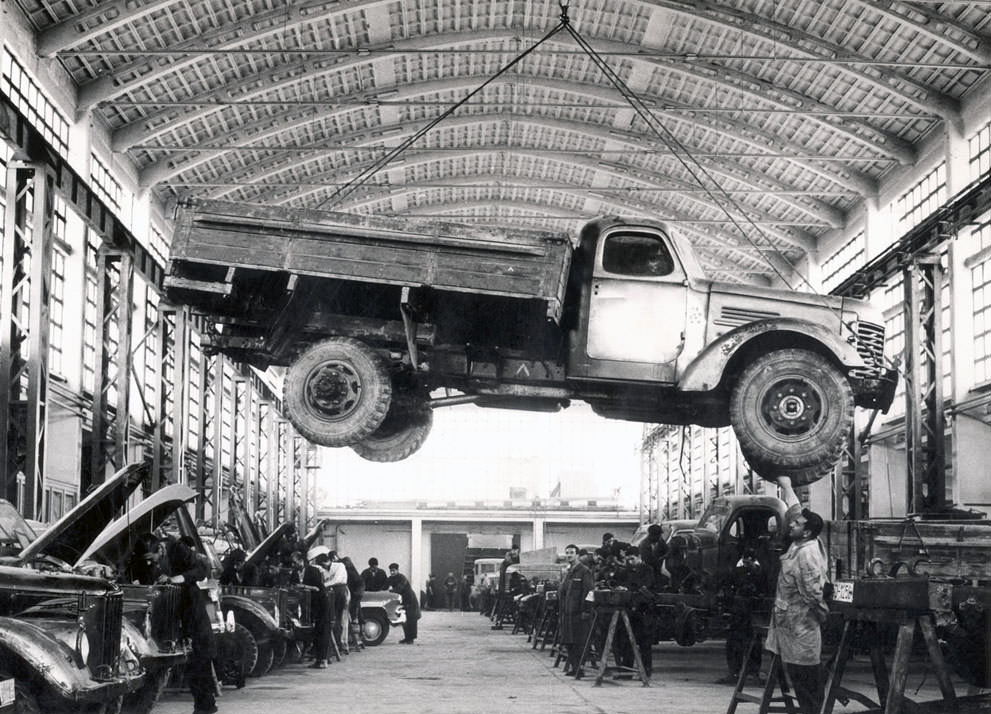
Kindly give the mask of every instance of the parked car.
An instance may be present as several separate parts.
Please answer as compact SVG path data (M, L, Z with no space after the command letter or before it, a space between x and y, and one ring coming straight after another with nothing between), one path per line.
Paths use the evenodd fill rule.
M361 634L363 642L369 646L377 646L386 640L389 634L391 626L398 626L406 621L406 614L401 602L401 597L396 593L387 591L366 591L362 597L361 606L362 625Z

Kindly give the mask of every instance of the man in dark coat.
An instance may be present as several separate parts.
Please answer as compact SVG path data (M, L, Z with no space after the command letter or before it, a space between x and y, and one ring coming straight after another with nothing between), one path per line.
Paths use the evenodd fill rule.
M559 643L566 648L568 654L564 674L575 674L580 664L579 661L590 623L591 604L586 602L587 595L594 587L594 578L591 570L579 560L579 551L577 545L569 544L565 549L565 554L569 567L562 580L559 592Z
M658 524L651 524L648 528L647 538L639 545L639 556L643 563L654 571L654 582L657 587L662 587L667 584L668 579L663 573L664 560L668 553L669 548L663 537L662 527Z
M389 589L400 595L405 612L406 620L403 624L404 638L400 640L400 644L413 644L417 636L417 622L420 616L419 604L415 593L408 579L399 572L399 565L392 562L389 566Z
M184 542L170 539L162 541L150 533L142 537L143 547L158 570L155 582L181 585L179 608L181 631L191 642L191 651L187 659L186 670L190 689L194 702L194 714L212 714L218 711L215 699L217 688L212 662L218 653L206 605L205 596L197 583L210 575L205 558L201 557Z
M313 644L314 662L311 667L317 669L327 668L328 655L332 633L332 623L333 617L331 596L329 596L324 577L326 573L325 564L329 562L329 548L323 545L312 548L307 554L309 562L304 568L301 583L311 589L311 615L314 626L314 637Z
M369 567L362 571L361 576L364 582L366 592L382 591L387 590L389 586L387 573L379 567L378 561L375 557L371 557L368 562Z

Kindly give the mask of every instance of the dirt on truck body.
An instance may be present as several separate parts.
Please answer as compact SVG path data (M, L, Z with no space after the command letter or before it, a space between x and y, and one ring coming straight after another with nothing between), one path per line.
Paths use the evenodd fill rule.
M887 409L894 395L894 371L883 367L884 324L879 311L864 301L783 290L717 283L706 278L688 242L659 222L606 217L588 223L575 241L563 234L362 216L197 199L180 205L165 286L169 298L202 313L213 326L205 337L208 347L260 367L286 365L284 409L299 433L324 446L349 446L369 460L396 461L412 454L428 435L434 407L471 402L480 406L555 411L579 398L606 417L658 423L734 426L745 455L760 473L788 473L798 485L816 479L835 459L852 426L854 406Z

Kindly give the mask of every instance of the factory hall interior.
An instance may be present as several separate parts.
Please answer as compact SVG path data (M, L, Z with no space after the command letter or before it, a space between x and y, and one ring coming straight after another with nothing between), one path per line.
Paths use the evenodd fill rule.
M991 709L991 0L0 0L0 714L311 714L345 709L360 714L769 714L970 714Z

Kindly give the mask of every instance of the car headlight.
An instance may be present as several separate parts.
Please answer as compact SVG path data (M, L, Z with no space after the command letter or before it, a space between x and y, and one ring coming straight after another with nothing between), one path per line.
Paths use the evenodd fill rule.
M87 636L84 630L80 629L77 634L76 649L80 657L84 666L88 661L90 650L90 644Z

